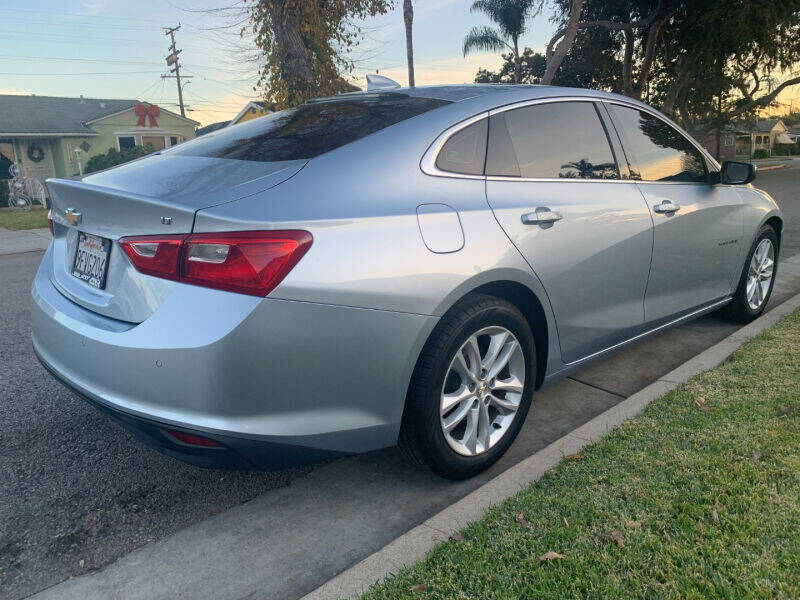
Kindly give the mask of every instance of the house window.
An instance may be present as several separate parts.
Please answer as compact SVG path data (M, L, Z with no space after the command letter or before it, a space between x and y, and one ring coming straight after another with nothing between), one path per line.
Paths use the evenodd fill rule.
M179 142L180 141L178 136L171 136L170 139L170 144L168 145L172 146L177 145Z
M142 135L142 145L145 146L149 144L157 151L165 148L165 136L146 136Z
M11 178L9 171L9 167L15 162L15 157L13 145L9 142L0 142L0 180L5 180ZM0 185L5 185L5 183L0 182Z
M119 148L120 150L128 148L133 148L135 145L135 136L119 136L118 139Z
M728 147L733 146L733 136L725 136L724 139L724 146Z

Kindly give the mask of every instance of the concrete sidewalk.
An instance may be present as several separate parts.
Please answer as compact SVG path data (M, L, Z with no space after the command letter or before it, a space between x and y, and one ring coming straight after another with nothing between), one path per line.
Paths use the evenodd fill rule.
M202 521L132 552L97 572L70 579L37 594L34 598L59 600L104 598L153 599L181 597L199 599L281 598L290 599L305 595L465 497L504 472L560 440L668 374L703 351L738 331L740 327L710 316L639 342L538 393L527 421L509 452L492 469L469 481L449 482L402 462L394 449L336 461L322 466L284 488L272 490L247 503ZM800 291L800 254L782 262L769 310Z
M51 239L51 235L48 228L39 228L24 230L11 230L0 227L0 255L14 254L19 253L45 250L48 246Z

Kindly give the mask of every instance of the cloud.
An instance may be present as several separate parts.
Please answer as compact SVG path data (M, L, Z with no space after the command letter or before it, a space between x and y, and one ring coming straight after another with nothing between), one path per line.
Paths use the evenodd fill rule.
M14 89L0 88L0 95L31 95L31 92L27 91L20 90Z
M81 15L90 16L95 16L101 13L105 12L108 4L106 0L83 0L80 4L83 10Z

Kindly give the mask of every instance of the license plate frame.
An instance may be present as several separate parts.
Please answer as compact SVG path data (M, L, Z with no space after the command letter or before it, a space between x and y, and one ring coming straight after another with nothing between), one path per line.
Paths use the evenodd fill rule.
M83 232L78 232L78 238L73 259L71 274L78 279L97 289L105 289L112 240Z

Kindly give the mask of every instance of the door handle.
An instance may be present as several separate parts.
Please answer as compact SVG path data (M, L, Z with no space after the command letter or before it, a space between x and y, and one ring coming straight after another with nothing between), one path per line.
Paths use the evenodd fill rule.
M665 200L658 204L653 207L654 212L664 214L669 214L674 213L680 210L680 205L674 203L668 200Z
M521 216L522 223L528 225L536 225L534 224L542 225L551 224L563 218L561 214L546 208L537 208L534 212L526 213Z

